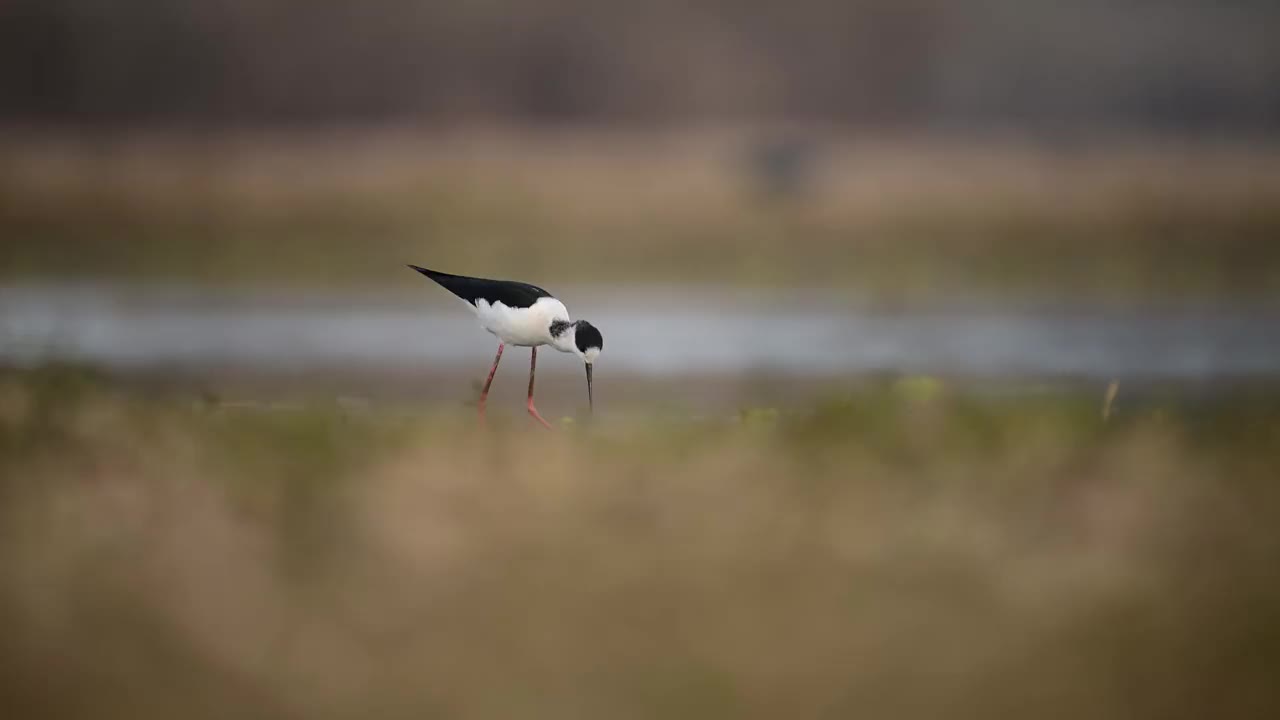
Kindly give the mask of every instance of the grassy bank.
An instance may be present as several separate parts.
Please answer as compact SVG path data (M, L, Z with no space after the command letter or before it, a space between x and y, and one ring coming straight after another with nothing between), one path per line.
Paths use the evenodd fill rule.
M1280 287L1280 157L1272 147L1117 143L1050 148L998 142L873 141L838 137L814 145L809 182L795 195L771 195L749 162L753 137L739 133L616 134L501 132L433 135L353 132L311 135L78 140L14 135L0 149L0 276L9 280L36 277L302 285L411 283L391 270L409 260L465 271L561 282L712 282L736 285L828 285L887 295L915 295L964 289L1134 295L1275 293Z
M1102 422L1098 397L980 398L903 386L871 388L802 411L745 411L737 420L695 421L640 415L548 434L517 424L478 434L471 416L429 408L351 409L318 402L282 410L229 406L179 393L126 391L83 371L41 371L0 377L0 705L40 717L726 717L1269 717L1280 711L1273 675L1280 653L1279 529L1280 414L1273 397L1245 396L1121 411Z

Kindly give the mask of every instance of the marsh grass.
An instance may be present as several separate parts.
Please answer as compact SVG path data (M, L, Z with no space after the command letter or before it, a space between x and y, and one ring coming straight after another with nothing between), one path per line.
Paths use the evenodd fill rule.
M836 137L823 146L811 193L795 198L762 198L742 162L752 137L742 133L545 133L514 132L435 134L357 132L292 136L138 137L79 143L63 138L16 138L0 146L0 277L78 278L284 285L413 285L392 272L410 260L548 282L688 282L748 285L853 287L891 297L965 290L1080 292L1094 296L1273 293L1280 285L1275 238L1280 232L1280 165L1274 148L1103 143L1069 152L1008 142L946 143L917 138L882 141Z
M1272 717L1280 708L1274 672L1280 659L1280 488L1276 487L1280 418L1272 396L1121 409L1103 423L1096 396L990 398L886 384L835 397L809 410L748 409L737 418L680 421L639 415L550 434L513 425L478 434L469 413L309 403L283 409L240 407L126 390L84 371L53 370L0 377L0 703L12 717L557 717Z

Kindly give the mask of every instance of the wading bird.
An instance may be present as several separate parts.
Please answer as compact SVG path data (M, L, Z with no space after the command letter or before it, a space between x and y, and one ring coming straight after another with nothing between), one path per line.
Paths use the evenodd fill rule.
M484 421L487 396L506 344L531 347L531 356L527 408L530 415L548 429L552 426L536 411L533 398L537 347L547 344L562 352L577 354L584 361L587 380L589 406L593 412L592 379L593 363L603 347L603 339L599 330L585 320L572 321L564 304L542 288L522 282L491 280L447 274L409 264L412 269L426 276L472 306L483 328L497 337L499 341L496 357L485 382L479 401L479 418Z

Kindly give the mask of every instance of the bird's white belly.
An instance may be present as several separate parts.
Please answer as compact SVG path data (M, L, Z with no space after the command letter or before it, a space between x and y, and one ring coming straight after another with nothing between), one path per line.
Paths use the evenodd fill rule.
M557 299L543 297L528 308L511 308L500 302L490 303L482 299L477 300L475 310L482 327L499 338L504 343L522 346L539 346L551 342L549 327L554 319L568 320L567 309Z

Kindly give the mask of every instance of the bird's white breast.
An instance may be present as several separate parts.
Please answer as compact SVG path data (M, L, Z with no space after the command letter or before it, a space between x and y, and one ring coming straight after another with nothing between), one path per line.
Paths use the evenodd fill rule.
M481 325L505 343L521 346L537 346L551 343L549 328L553 320L569 320L568 310L560 301L550 297L541 297L529 308L512 308L500 302L491 303L483 299L477 299L475 309Z

